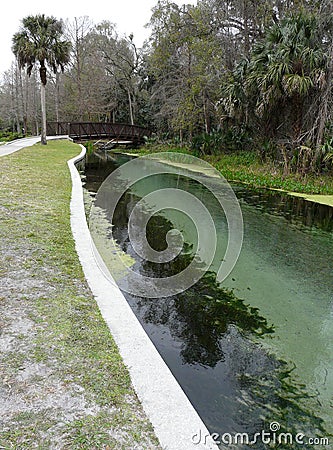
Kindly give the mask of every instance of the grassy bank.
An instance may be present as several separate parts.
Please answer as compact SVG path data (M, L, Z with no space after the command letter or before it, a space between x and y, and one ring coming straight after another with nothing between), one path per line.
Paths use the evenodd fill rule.
M80 152L79 146L67 141L49 141L47 146L36 145L0 159L0 274L2 289L0 296L0 319L1 341L0 369L2 376L0 395L1 408L0 425L0 448L11 449L51 448L56 449L126 449L133 448L152 449L159 448L156 438L131 385L130 377L84 278L76 252L70 226L70 209L71 181L66 161Z
M310 194L333 195L333 174L311 175L302 176L294 173L287 176L283 176L283 171L278 169L272 164L268 162L262 163L254 152L240 152L238 153L200 156L202 159L208 162L218 169L225 178L230 181L235 181L247 184L254 187L262 188L281 189L290 192L294 192ZM160 145L155 147L151 146L142 148L138 150L134 150L133 153L143 155L157 152L168 151L192 154L185 148L179 148Z
M333 194L333 179L332 175L303 175L292 173L287 176L283 175L283 171L273 166L273 164L260 162L257 156L253 153L236 153L236 154L213 156L208 156L203 158L214 166L229 180L233 180L243 182L255 187L262 187L309 194L322 194L324 195Z

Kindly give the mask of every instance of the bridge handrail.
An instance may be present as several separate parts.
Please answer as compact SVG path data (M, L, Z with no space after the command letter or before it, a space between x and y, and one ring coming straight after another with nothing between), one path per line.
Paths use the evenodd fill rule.
M97 122L48 122L47 127L48 127L47 134L63 135L64 134L76 139L99 138L104 137L113 138L117 140L124 139L131 139L142 142L145 136L151 136L151 130L147 128L137 125L133 125L125 123Z

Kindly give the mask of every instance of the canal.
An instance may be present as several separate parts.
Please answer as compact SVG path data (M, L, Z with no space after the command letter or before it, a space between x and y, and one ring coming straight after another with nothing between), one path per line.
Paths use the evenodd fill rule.
M159 174L147 177L123 192L112 215L112 225L109 210L110 199L123 183L119 178L116 186L107 182L108 176L131 158L122 154L106 158L89 156L86 163L84 181L91 232L96 245L107 265L113 268L112 275L120 280L125 297L144 328L210 431L219 434L247 433L251 435L270 428L270 423L278 423L282 431L296 434L301 433L308 437L327 436L333 431L333 235L333 208L274 191L249 189L243 185L231 184L242 210L244 226L244 239L239 259L229 276L220 283L216 282L216 275L227 246L227 220L210 189L189 171L171 173L170 165L167 174ZM146 223L146 235L150 245L156 252L164 252L168 245L166 237L170 230L181 230L183 238L181 251L174 260L164 264L148 261L141 257L133 246L128 231L128 221L133 208L151 193L160 189L180 189L200 199L213 219L217 232L217 251L208 269L204 270L199 280L183 292L159 298L151 298L128 289L122 268L115 267L115 253L120 252L132 270L145 277L170 278L194 261L199 270L203 263L193 256L198 245L196 228L185 214L169 207L150 216ZM219 180L212 180L215 188L219 190ZM201 225L205 224L205 218L198 215ZM256 444L255 448L268 448L263 444ZM313 448L308 443L298 448ZM252 448L245 445L237 448Z

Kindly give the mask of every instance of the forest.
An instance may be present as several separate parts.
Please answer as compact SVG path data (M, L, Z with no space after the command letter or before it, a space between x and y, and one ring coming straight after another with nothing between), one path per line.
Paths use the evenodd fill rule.
M153 9L149 24L150 36L141 49L135 44L135 36L121 34L111 19L95 24L86 16L63 21L64 35L71 44L70 58L63 71L48 71L46 99L48 121L100 121L136 124L151 128L155 142L172 142L180 146L185 144L197 156L244 151L255 151L262 160L269 159L285 170L302 174L332 171L333 151L332 89L333 78L333 5L331 1L237 0L199 0L196 5L179 6L168 0L159 0ZM0 129L4 131L37 135L40 131L41 111L39 94L40 84L38 68L34 68L29 75L14 62L3 75L0 86Z

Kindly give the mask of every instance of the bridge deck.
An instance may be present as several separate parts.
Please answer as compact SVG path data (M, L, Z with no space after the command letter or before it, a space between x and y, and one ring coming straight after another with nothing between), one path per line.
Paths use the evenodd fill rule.
M151 130L146 128L134 125L102 122L47 122L47 135L69 135L72 139L77 140L110 139L117 141L130 141L134 144L140 144L144 142L144 138L151 136Z

